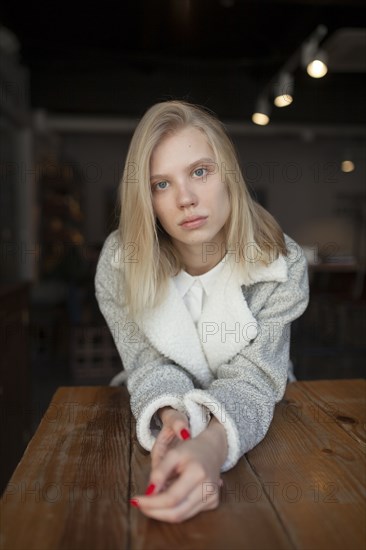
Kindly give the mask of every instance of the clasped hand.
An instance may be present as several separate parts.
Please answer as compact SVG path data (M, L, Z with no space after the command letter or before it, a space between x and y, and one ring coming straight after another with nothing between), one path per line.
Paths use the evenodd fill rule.
M222 483L220 476L220 469L223 461L222 446L216 438L214 431L207 428L193 440L189 436L189 423L186 415L170 407L165 407L159 410L163 425L151 452L151 469L148 487L145 495L135 495L132 500L146 516L160 520L174 523L183 521L195 515L200 511L215 509L219 503L219 490Z

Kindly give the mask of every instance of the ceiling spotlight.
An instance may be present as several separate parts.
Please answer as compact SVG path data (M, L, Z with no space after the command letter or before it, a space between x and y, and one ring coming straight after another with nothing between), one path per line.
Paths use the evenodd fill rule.
M308 63L306 70L309 75L314 78L321 78L326 75L328 71L327 62L327 54L322 50L318 50L314 56L314 59Z
M267 99L265 98L261 98L257 101L256 108L256 109L252 116L252 122L258 125L264 126L268 124L270 120L270 106Z
M285 107L289 105L293 102L293 98L294 80L291 74L286 72L279 75L279 80L275 83L274 88L274 102L275 106L280 107Z
M355 165L353 161L351 160L343 160L341 163L341 168L342 172L347 173L353 172L355 169Z
M313 78L322 78L328 73L327 60L327 53L319 47L320 41L327 34L327 29L324 25L320 25L313 34L302 47L302 63L305 68L306 66L307 73Z
M346 145L341 153L340 158L340 168L343 173L350 173L354 171L356 167L355 148L354 144L351 143Z

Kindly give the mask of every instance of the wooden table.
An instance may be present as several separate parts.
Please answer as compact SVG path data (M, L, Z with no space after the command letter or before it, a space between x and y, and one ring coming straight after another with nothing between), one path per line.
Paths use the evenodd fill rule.
M148 518L128 504L129 497L145 490L150 468L150 456L136 441L135 422L130 412L126 388L96 387L66 387L57 391L37 431L4 492L1 505L1 546L4 550L81 549L190 549L218 550L255 549L364 549L366 540L365 479L365 380L335 380L328 381L296 382L288 386L284 400L277 405L273 422L265 439L232 469L225 473L219 508L199 515L180 524L172 524Z

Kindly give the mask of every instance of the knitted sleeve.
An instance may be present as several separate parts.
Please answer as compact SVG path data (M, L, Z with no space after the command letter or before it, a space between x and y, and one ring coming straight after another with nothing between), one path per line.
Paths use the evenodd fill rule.
M118 281L121 275L119 269L113 266L113 260L118 242L117 232L113 232L106 240L99 258L95 279L95 289L97 302L111 332L124 368L124 373L119 378L121 382L127 379L127 387L130 394L131 409L136 421L137 438L142 446L148 451L152 449L159 429L161 425L160 421L155 413L160 407L169 406L187 414L183 400L183 395L194 388L193 381L186 371L167 358L161 355L148 341L137 324L128 319L119 286Z
M286 387L289 362L290 334L290 323L303 313L308 303L308 287L307 264L302 252L294 258L287 258L288 268L288 281L279 283L258 283L242 289L250 306L251 298L255 293L255 303L260 305L258 311L251 310L259 325L259 332L257 337L239 353L227 363L220 365L217 371L217 377L206 390L195 389L184 395L184 402L191 417L202 414L202 407L207 408L221 423L226 431L228 446L228 454L221 470L226 471L233 467L242 455L258 444L265 436L272 420L275 404L282 399Z

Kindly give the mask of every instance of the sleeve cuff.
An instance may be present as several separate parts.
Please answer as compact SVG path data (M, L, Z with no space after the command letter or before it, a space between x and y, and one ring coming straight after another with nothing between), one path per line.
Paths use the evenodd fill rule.
M190 422L192 433L192 437L195 437L205 429L209 420L210 413L217 418L224 428L226 432L228 447L228 453L225 461L221 468L221 472L225 472L235 466L240 457L240 441L238 431L236 425L226 411L224 405L209 394L203 390L194 390L185 394L183 401L190 418Z
M124 384L126 381L128 377L128 373L124 370L122 370L122 371L114 376L111 380L109 384L111 386L116 387Z
M162 395L157 399L148 404L143 410L137 421L136 428L136 433L138 441L145 450L151 451L162 424L156 412L161 408L166 406L170 406L181 412L188 414L184 406L182 398L174 395Z

